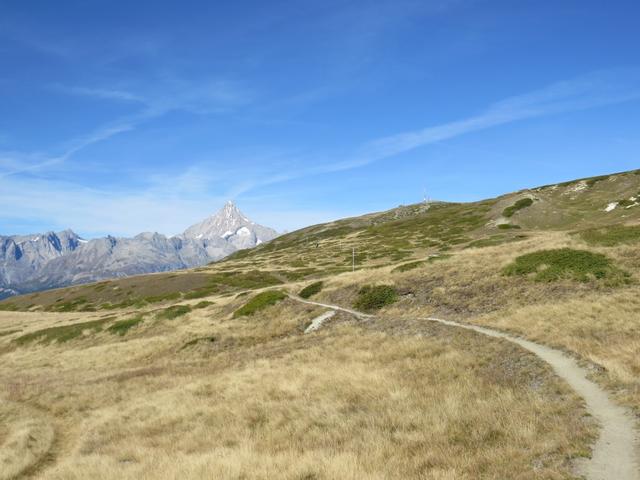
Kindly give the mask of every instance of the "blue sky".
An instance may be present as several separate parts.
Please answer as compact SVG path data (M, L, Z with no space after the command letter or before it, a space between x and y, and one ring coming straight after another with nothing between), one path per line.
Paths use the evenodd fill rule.
M473 0L371 1L347 0L253 2L68 0L64 2L0 0L0 235L72 228L87 238L107 234L132 235L145 230L174 234L217 210L226 199L233 199L254 220L282 230L420 201L425 187L431 198L466 202L536 185L640 167L640 28L640 6L634 1L491 1Z

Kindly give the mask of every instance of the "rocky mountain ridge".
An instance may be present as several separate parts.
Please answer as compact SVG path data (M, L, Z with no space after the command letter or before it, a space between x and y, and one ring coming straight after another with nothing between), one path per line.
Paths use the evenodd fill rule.
M138 274L168 271L199 266L221 259L240 249L250 248L275 238L277 231L257 224L248 219L232 202L228 202L221 210L203 221L188 228L183 234L171 237L157 233L145 232L131 238L118 238L110 236L85 241L71 230L30 235L0 236L0 299L18 294Z

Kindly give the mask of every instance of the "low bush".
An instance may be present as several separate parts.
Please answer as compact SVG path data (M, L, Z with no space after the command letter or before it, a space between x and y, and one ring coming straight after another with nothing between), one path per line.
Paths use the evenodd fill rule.
M98 320L62 326L48 328L29 333L21 336L14 340L17 344L21 345L37 341L38 342L47 344L53 342L63 343L81 336L85 331L89 330L95 332L101 331L108 319Z
M503 224L499 224L497 227L497 228L503 230L516 229L520 229L522 228L518 225L505 223Z
M611 283L628 282L629 275L614 266L609 258L604 255L584 250L576 250L568 248L543 250L520 256L503 270L505 275L515 275L532 277L536 281L547 282L565 279L569 279L582 282L599 279L606 279Z
M214 304L214 302L208 301L202 301L193 306L193 309L201 309L206 308Z
M517 212L532 205L534 200L530 198L521 198L513 205L504 209L503 212L503 216L509 218L513 216Z
M314 295L318 293L322 290L324 284L321 280L317 282L313 283L304 288L299 292L299 296L303 298L307 299Z
M286 298L286 294L284 292L277 290L271 290L269 291L261 292L248 301L245 305L234 312L233 317L236 318L243 316L249 316L268 307L276 304Z
M7 336L12 334L21 332L21 330L6 330L8 331L4 331L0 332L0 337Z
M143 320L143 316L137 316L132 318L119 321L116 322L107 328L107 332L108 331L113 334L117 334L123 336L132 328L140 324Z
M395 303L398 299L398 294L396 290L393 286L385 285L372 286L368 285L363 287L359 290L357 299L354 303L354 307L359 310L367 312L377 311L385 306Z
M156 314L156 318L160 320L172 320L188 313L193 309L188 305L175 305L162 310Z

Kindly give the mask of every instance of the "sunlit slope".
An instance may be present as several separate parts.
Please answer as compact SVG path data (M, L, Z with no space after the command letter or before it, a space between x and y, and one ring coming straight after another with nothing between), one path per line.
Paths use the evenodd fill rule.
M0 303L0 309L19 309L42 308L55 311L92 310L138 306L189 296L204 296L214 293L231 293L294 281L318 278L349 271L353 268L354 252L356 269L377 268L425 258L430 255L445 254L463 249L493 246L528 239L533 233L547 230L576 232L615 225L634 224L640 220L640 170L579 180L524 190L492 199L470 203L438 203L401 206L390 210L308 227L285 235L253 249L240 251L225 260L200 269L127 278L15 297Z

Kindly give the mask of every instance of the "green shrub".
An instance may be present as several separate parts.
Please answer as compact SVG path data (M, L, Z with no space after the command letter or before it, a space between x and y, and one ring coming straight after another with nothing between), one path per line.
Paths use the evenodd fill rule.
M200 289L193 290L185 294L184 297L186 299L196 299L210 296L218 292L220 288L218 285L211 285L211 286L199 288Z
M513 205L504 209L503 212L503 216L509 218L513 216L517 211L521 210L530 206L533 204L533 199L529 198L520 199Z
M592 177L588 179L586 179L586 182L587 186L592 187L597 183L603 181L607 180L611 177L608 175L604 175L602 176Z
M149 303L157 303L174 300L180 299L182 295L181 292L172 292L165 294L161 295L149 296L143 298L142 301Z
M629 275L613 266L609 258L601 254L583 250L577 250L566 248L561 249L543 250L520 256L503 270L505 275L531 276L535 281L546 282L567 279L583 282L595 279L606 279L613 283L627 282Z
M505 223L503 224L499 224L497 227L497 228L503 230L516 229L520 229L522 228L518 225Z
M303 298L307 299L321 291L324 285L322 281L318 281L318 282L313 283L304 288L299 292L299 296Z
M123 336L132 328L136 326L143 321L143 317L141 315L132 318L119 321L116 322L107 328L107 332L108 331L113 334L117 334Z
M19 309L19 307L13 303L0 303L0 311L18 311Z
M63 299L58 299L54 305L49 306L46 310L49 311L60 312L83 311L88 312L92 312L96 311L96 307L88 302L88 300L84 297L78 297L78 298L61 303Z
M595 228L578 232L577 233L583 240L592 245L610 246L614 246L622 244L632 244L640 241L640 226L634 226L615 225L601 228Z
M235 311L233 317L236 318L243 316L249 316L272 305L274 305L281 301L287 297L284 292L277 290L271 290L269 291L261 292L248 301L244 306Z
M98 320L56 327L48 328L29 333L19 337L14 340L17 344L21 345L35 341L47 344L56 341L62 343L76 338L82 335L84 331L90 330L94 332L102 331L103 326L108 319Z
M214 304L214 302L208 301L202 301L193 306L193 309L201 309L206 308Z
M188 305L175 305L162 310L156 314L156 318L160 320L172 320L188 313L193 309Z
M363 287L359 290L357 299L354 303L354 307L359 310L367 312L375 311L394 303L398 300L398 293L394 287L387 285L372 286L368 285Z
M0 332L0 337L7 336L12 334L21 332L21 330L6 330L8 331L4 331Z

